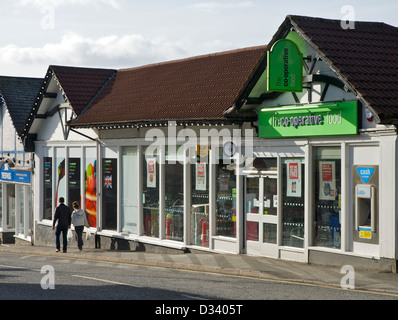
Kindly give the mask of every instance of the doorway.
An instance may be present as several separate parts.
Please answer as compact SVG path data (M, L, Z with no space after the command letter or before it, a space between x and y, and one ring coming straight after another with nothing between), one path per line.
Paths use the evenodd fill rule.
M277 172L265 175L248 175L246 178L245 206L246 218L246 246L247 254L252 255L257 255L273 257L278 257L278 187Z

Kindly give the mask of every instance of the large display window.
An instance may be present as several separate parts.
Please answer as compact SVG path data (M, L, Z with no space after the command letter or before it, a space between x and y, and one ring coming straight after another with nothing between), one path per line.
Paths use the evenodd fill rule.
M282 197L283 201L282 206L282 221L283 225L282 228L283 234L282 241L282 245L300 248L304 248L304 209L305 193L304 182L305 166L304 159L298 158L285 158L282 162L283 171L282 178Z
M104 158L102 161L102 178L103 182L102 201L102 217L103 229L112 230L117 230L117 179L117 159L108 158Z
M165 235L166 239L178 241L183 241L184 229L184 172L183 168L184 158L184 154L179 155L175 150L166 148L165 180L165 214L166 218L165 223Z
M235 165L229 161L229 163L225 163L220 160L220 162L216 167L216 236L236 237L236 184Z
M138 147L124 147L122 153L122 188L121 192L122 196L121 202L121 210L122 232L132 234L138 234L138 186L137 182L138 180Z
M159 238L159 164L157 160L157 155L158 151L156 148L151 154L147 154L148 148L144 148L143 163L144 163L143 170L143 181L142 179L143 187L143 211L144 231L144 235L151 237Z
M84 172L85 194L85 209L87 213L88 222L91 227L96 228L97 226L97 171L96 148L87 147L89 148L85 148L84 159L85 163L84 164L85 171Z
M208 156L200 158L196 153L197 153L195 149L191 149L191 154L197 161L190 161L191 171L191 208L190 212L191 216L191 244L204 247L209 247L209 209L210 205L209 200L209 171Z
M322 247L337 248L341 247L341 147L314 147L313 154L313 168L314 172L313 179L314 192L313 211L314 230L313 233L313 245Z

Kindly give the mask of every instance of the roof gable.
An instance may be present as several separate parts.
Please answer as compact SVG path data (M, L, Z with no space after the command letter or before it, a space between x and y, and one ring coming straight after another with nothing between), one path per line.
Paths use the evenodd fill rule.
M58 66L49 66L58 80L64 94L75 112L78 116L83 110L96 95L115 72L113 69L105 69L85 68Z
M72 125L79 126L94 124L118 124L148 121L179 120L224 119L223 112L232 107L266 50L266 46L261 46L179 60L130 69L119 70L102 92L93 102L88 110L81 115Z
M20 137L26 120L32 108L33 102L38 93L43 80L36 78L8 77L0 77L0 93L5 103L10 115L16 131Z
M297 16L287 16L288 21L311 42L313 46L327 58L332 66L370 107L377 112L382 121L386 121L390 118L398 118L398 73L398 28L383 23L373 22L355 22L355 29L342 29L340 20L334 20Z

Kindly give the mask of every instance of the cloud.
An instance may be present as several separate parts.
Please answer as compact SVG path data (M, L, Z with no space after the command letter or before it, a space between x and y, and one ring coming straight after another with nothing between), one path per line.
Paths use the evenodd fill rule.
M121 36L112 35L103 37L95 38L85 37L75 33L69 32L63 36L59 42L46 44L41 47L19 47L15 45L7 45L0 48L0 70L6 71L17 66L20 69L24 69L27 75L29 74L28 69L37 70L40 66L42 74L50 64L93 67L114 68L123 68L143 65L151 63L186 57L187 53L184 49L188 46L183 40L175 41L170 41L163 38L149 39L137 34L128 34Z
M230 9L245 8L249 8L254 6L254 3L251 1L243 1L245 2L231 3L210 2L202 2L191 5L192 8L207 11L213 11L223 9Z
M94 5L103 5L110 6L115 9L120 9L121 7L119 0L17 0L16 4L23 7L33 6L36 7L41 7L48 6L55 7L71 5L81 5L85 6Z

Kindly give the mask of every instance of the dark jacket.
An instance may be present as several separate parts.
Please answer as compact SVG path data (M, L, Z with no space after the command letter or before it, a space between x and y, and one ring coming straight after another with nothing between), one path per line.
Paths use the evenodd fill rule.
M55 214L53 222L53 227L55 227L57 220L58 222L58 226L61 227L70 227L71 225L71 212L69 207L64 204L60 204L57 208Z

